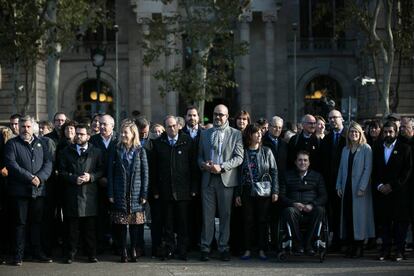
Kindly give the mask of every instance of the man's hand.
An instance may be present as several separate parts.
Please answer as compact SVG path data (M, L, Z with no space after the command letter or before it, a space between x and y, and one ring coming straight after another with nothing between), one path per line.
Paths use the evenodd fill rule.
M272 201L273 203L277 201L278 199L278 194L272 194Z
M78 178L77 176L76 183L78 185L82 185L84 183L83 176L79 176Z
M242 203L241 198L242 197L238 196L235 198L235 206L238 207L242 206Z
M39 186L41 182L40 183L40 179L36 176L35 175L32 179L31 183L33 183L31 184L37 187Z
M294 207L298 209L300 210L298 211L302 211L305 207L305 205L301 203L296 202L292 204L294 205Z
M304 207L302 211L309 213L310 212L313 210L313 206L311 204L307 204L305 205L304 206Z
M82 182L81 184L86 183L90 181L90 174L88 173L84 173L84 174L78 177L79 178L83 181Z
M112 197L108 199L110 203L114 203L114 197L113 199Z
M211 171L211 167L213 164L211 160L209 160L205 162L202 162L201 167L202 170L207 171Z
M217 164L213 164L211 167L211 168L210 172L216 174L220 174L221 172L221 166Z
M141 198L140 203L141 201L142 206L143 205L147 202L145 198Z
M385 195L387 195L392 192L392 189L390 184L386 184L382 185L379 189L379 191Z
M365 195L365 191L358 190L357 192L357 196L361 197Z

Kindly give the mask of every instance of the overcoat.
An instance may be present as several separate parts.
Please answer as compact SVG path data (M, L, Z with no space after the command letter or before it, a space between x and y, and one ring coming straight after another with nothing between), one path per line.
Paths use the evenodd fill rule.
M354 236L355 240L363 240L367 238L375 237L374 210L373 212L372 194L370 182L370 178L372 169L372 152L371 147L367 144L362 144L357 149L353 160L351 181L352 185L352 206L353 222ZM344 194L348 173L348 161L350 150L348 147L343 147L336 184L336 189L341 190ZM343 198L342 196L341 205L341 220L340 237L343 238L346 226L344 225L343 210ZM357 191L364 191L364 196L358 196Z

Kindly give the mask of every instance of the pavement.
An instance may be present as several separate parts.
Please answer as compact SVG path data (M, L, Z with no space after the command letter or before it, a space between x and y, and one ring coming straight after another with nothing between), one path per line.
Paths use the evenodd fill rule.
M119 256L109 255L99 256L99 263L88 264L86 257L79 256L72 264L65 264L62 259L57 259L51 264L46 264L24 261L23 266L19 267L8 265L0 265L0 276L25 275L100 275L197 275L221 275L225 276L236 275L350 275L414 275L414 254L409 255L409 259L400 262L386 261L382 262L374 259L376 253L372 252L360 259L347 259L338 254L328 256L322 264L317 257L307 257L303 256L297 257L291 256L286 262L278 262L274 254L270 254L268 261L263 261L253 258L247 261L243 261L235 257L229 262L222 262L214 254L209 262L202 262L198 260L199 254L192 251L188 261L174 260L162 261L148 257L141 257L137 263L119 263Z

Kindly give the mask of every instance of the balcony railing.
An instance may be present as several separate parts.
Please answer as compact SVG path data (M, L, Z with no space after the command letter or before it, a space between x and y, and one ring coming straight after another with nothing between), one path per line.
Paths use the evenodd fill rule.
M309 53L332 54L352 54L356 51L357 44L355 39L343 39L321 38L299 38L297 41L297 53ZM290 40L289 45L289 53L292 54L294 47L294 42Z

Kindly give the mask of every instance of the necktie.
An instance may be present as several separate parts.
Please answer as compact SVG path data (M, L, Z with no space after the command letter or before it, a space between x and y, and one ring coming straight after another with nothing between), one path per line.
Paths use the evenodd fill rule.
M171 139L170 141L170 145L173 146L174 146L175 142L175 139Z
M334 145L336 146L338 144L339 140L339 133L335 133L334 136Z
M84 154L85 150L85 148L81 147L80 150L80 155L82 156Z

